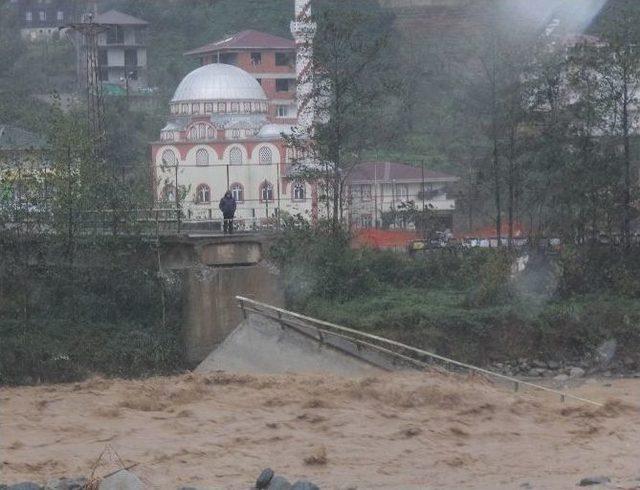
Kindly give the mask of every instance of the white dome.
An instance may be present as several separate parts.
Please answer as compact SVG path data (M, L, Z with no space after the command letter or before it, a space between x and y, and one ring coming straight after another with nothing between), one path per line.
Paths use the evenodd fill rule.
M181 82L175 92L172 102L222 100L245 100L258 101L267 100L266 94L258 82L253 76L241 69L231 65L223 64L210 64L201 67L188 74Z

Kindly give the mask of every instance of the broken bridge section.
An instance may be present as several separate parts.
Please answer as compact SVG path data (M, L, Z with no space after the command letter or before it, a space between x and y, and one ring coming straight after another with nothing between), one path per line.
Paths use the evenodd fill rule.
M284 290L279 270L265 259L265 254L271 242L271 237L263 235L206 236L191 235L163 239L161 249L162 268L180 276L182 282L183 306L183 334L187 360L194 364L201 362L216 346L224 340L243 319L242 312L238 309L235 297L240 295L279 306L284 305Z

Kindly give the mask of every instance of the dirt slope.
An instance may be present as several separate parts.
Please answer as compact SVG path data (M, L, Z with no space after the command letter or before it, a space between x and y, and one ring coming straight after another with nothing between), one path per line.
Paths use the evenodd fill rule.
M605 473L624 488L631 488L639 477L640 413L631 403L640 399L640 382L620 380L609 387L598 384L586 385L575 391L595 399L610 400L602 410L567 404L548 397L515 396L482 380L431 374L391 374L354 380L315 375L251 376L217 373L136 381L93 380L78 384L1 390L0 441L2 465L0 480L7 482L88 474L99 454L109 445L129 464L138 463L134 471L155 488L171 488L187 484L203 488L246 489L265 466L293 479L307 477L327 488L452 489L514 489L527 482L537 489L570 489L582 477ZM101 464L96 472L106 474L115 465Z

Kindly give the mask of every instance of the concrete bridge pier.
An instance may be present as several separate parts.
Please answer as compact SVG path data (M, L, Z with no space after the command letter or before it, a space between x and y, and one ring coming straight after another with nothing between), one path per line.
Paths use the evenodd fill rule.
M264 259L264 252L270 244L267 238L255 236L219 236L215 237L194 237L175 239L164 244L161 259L165 268L180 273L183 283L183 331L187 360L191 363L200 363L242 320L242 314L234 298L239 295L277 306L284 306L284 290L279 270L273 265Z

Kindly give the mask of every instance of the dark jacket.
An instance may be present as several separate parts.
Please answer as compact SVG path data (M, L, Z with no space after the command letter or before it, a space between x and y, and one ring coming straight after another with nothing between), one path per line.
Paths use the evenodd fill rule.
M236 210L236 202L232 195L228 193L222 198L219 204L219 207L222 212L224 216L228 216L233 217Z

